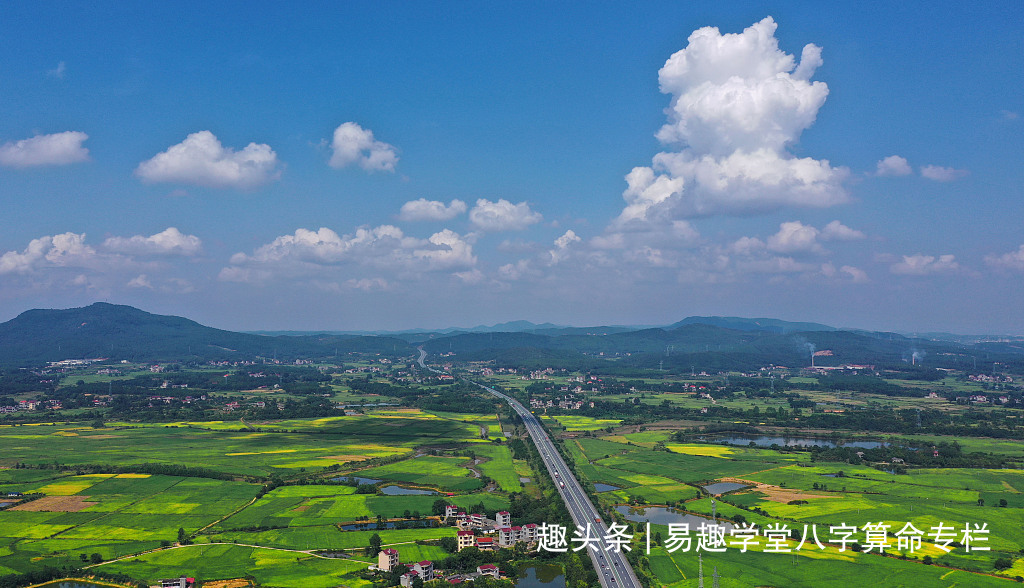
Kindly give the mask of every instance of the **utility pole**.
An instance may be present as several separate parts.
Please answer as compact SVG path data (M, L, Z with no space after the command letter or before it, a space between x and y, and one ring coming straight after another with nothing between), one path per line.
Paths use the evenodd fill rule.
M703 571L702 564L702 554L699 554L699 559L698 582L698 588L705 588L704 583Z

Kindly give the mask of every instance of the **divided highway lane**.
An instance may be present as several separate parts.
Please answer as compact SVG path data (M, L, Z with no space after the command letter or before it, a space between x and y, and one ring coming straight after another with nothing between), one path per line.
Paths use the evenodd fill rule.
M474 382L478 386L506 401L521 417L564 501L575 524L584 529L590 524L591 535L597 539L592 545L598 548L587 548L603 588L642 588L623 552L616 552L605 539L608 530L597 510L583 491L578 481L563 460L537 418L518 401L490 387ZM424 368L437 373L442 373L425 365L426 352L420 348L419 364ZM573 535L575 530L567 530L567 541ZM579 545L570 541L570 549Z

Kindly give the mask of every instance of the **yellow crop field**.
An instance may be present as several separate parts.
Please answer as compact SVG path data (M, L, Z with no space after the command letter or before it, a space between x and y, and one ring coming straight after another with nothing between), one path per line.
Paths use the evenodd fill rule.
M114 477L114 474L93 474L89 475L77 476L59 482L55 482L34 490L36 492L48 495L67 496L77 494L91 487L106 478Z
M724 458L735 453L733 449L728 447L703 444L674 444L670 443L665 445L669 450L676 453L699 456Z

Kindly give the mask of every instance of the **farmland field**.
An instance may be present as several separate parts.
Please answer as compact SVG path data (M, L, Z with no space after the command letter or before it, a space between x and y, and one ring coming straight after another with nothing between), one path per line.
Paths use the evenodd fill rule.
M725 479L749 486L719 498L714 508L720 517L739 517L758 526L785 525L798 531L808 525L827 530L834 525L886 524L891 534L909 522L926 532L941 523L955 528L959 542L966 524L984 526L988 551L965 552L962 546L948 553L924 539L921 549L902 552L906 560L882 557L872 553L839 552L836 546L793 554L761 553L763 545L748 552L703 553L706 578L714 565L723 576L723 586L758 584L794 586L846 586L856 578L872 577L886 585L941 586L1000 586L1019 572L994 570L993 563L999 556L1013 560L1024 543L1024 471L1013 469L912 469L897 475L870 466L811 461L811 452L672 442L667 431L645 431L566 439L565 446L577 464L577 471L590 482L609 484L619 489L596 494L605 508L628 503L636 505L673 503L688 512L712 515L711 499L700 498L699 487L708 482ZM664 586L695 586L696 560L694 553L670 553L656 546L650 557L650 570ZM967 443L1012 456L1024 448L1020 442L971 439ZM937 563L996 575L990 576L921 564L925 554ZM668 537L668 527L652 524L651 532ZM895 537L889 536L890 552L895 551Z
M374 533L400 550L405 561L447 556L440 547L415 543L454 536L455 530L427 519L440 496L358 493L354 486L322 483L349 473L405 486L432 487L454 494L443 498L467 510L478 504L492 512L510 507L506 492L522 490L508 446L495 415L432 413L416 409L387 408L357 416L281 420L259 423L236 421L182 422L170 424L112 423L101 429L74 423L0 427L0 467L0 492L18 492L40 498L0 511L0 574L39 569L43 566L82 565L83 556L100 557L103 571L125 573L149 583L184 571L208 581L248 576L261 583L280 586L369 586L361 576L367 565L361 553ZM375 529L376 520L410 519L405 525L427 525L423 528ZM282 476L305 480L301 485L285 485L260 492L268 480ZM352 559L326 559L311 552L319 550L351 550ZM203 469L201 475L169 475L158 469L185 466ZM472 467L494 480L493 492L480 492L483 486ZM194 544L176 548L180 529ZM481 460L478 464L462 453L470 450ZM347 530L351 524L365 524L364 530Z

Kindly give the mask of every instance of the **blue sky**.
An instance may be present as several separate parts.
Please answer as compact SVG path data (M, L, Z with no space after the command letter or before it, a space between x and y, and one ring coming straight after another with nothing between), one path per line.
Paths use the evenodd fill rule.
M6 2L0 15L0 283L0 321L30 308L79 306L103 299L234 329L387 329L462 326L519 319L566 324L666 324L693 314L765 316L886 330L1024 333L1023 123L1024 9L1019 2L907 4L859 2L822 10L819 3L731 3L725 7L676 2L613 4L347 3L299 10L276 3L105 5Z

